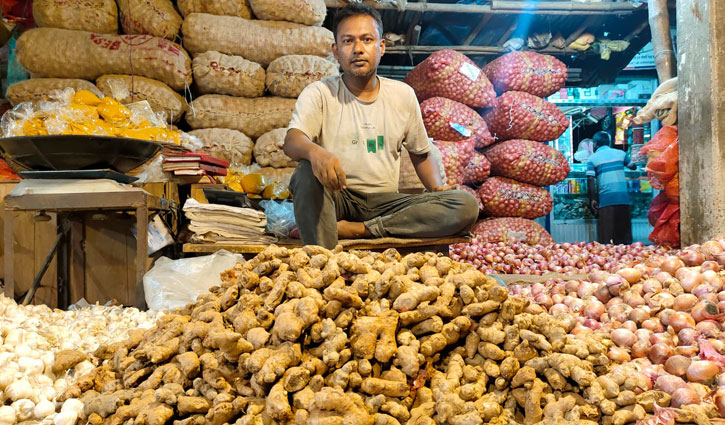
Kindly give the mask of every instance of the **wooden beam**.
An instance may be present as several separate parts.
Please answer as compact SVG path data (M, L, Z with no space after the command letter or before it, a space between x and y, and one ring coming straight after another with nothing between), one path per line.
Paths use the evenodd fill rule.
M396 46L394 47L386 47L385 54L430 54L443 49L452 49L468 55L498 55L507 52L507 49L495 46ZM582 52L574 49L560 49L549 47L533 51L544 54L559 55L571 54L582 55L595 54L589 51Z
M626 36L622 39L629 42L630 41L641 33L649 26L649 22L645 21L644 21L637 27Z
M501 47L509 38L514 32L516 29L518 25L518 20L515 20L510 26L496 42L496 46ZM524 37L524 45L526 44L526 40ZM526 37L526 35L523 36Z
M478 14L528 14L532 13L554 15L629 13L647 8L645 2L639 7L627 2L581 3L566 1L554 1L527 3L520 1L493 1L491 5L415 2L406 4L402 11L450 12L455 13ZM394 10L400 10L397 6L390 3L380 3L373 1L365 1L365 3L377 9ZM341 0L324 0L327 8L343 8L347 3ZM528 7L522 7L523 4L531 5Z
M579 28L569 35L566 39L564 45L567 47L585 32L587 28L593 24L596 16L588 16Z
M470 45L478 35L485 25L490 21L493 16L492 14L488 14L482 17L482 18L476 26L471 32L468 36L463 43L463 45Z

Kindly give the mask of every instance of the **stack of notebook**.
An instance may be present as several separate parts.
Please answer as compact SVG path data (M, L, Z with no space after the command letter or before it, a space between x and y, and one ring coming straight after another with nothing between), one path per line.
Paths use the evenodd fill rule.
M195 152L189 152L185 153L181 153L166 155L162 165L163 171L172 173L177 176L226 176L229 162L212 156L208 154Z

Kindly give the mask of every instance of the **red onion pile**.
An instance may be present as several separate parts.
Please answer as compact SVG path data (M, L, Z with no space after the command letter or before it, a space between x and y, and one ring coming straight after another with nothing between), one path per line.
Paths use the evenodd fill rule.
M662 249L638 247L639 254L648 253L644 261L616 263L610 259L601 267L616 272L590 271L587 280L551 280L526 286L513 286L508 289L514 295L532 300L526 311L530 313L573 314L578 321L570 333L584 338L595 336L609 346L608 356L610 360L628 367L636 365L638 370L648 376L654 389L665 392L671 397L670 406L676 408L693 404L712 403L721 417L725 415L725 342L722 335L725 328L725 239L685 248L671 255L659 255ZM562 248L565 252L572 247L558 248L548 247L532 248L530 257L523 257L522 262L537 254L543 256ZM509 251L527 253L526 247L496 246L493 250L502 250L505 258ZM598 245L597 259L601 258L603 252L618 252L621 248ZM458 247L459 255L467 255L466 247Z
M484 273L495 274L525 274L540 275L548 273L562 273L566 274L587 273L600 270L614 271L622 267L638 263L655 256L668 254L668 251L661 247L645 246L639 242L629 245L605 245L594 242L588 243L581 242L556 244L545 246L532 246L522 243L488 243L475 236L470 243L450 245L450 257L455 260L472 264Z

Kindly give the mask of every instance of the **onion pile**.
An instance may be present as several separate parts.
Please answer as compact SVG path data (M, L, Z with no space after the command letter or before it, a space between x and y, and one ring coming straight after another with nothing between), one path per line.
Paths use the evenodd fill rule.
M562 243L545 246L531 246L520 242L506 243L488 243L475 236L470 243L450 245L450 255L453 260L473 264L482 272L492 274L527 274L540 275L548 273L562 273L566 274L587 273L600 270L614 271L620 268L642 262L652 257L665 255L669 252L661 247L646 246L641 243L636 243L629 245L606 245L595 242Z
M528 286L513 286L508 289L512 295L529 298L532 302L527 309L528 313L574 314L578 323L572 328L571 333L583 337L608 334L609 359L623 365L637 364L640 370L651 378L654 388L671 395L670 406L675 408L708 402L714 403L721 417L725 412L725 309L725 239L689 247L667 255L660 255L664 250L638 247L638 251L647 253L644 262L625 264L613 264L605 268L615 273L599 270L588 273L587 280L570 280L554 279ZM561 252L551 247L533 249L543 256L547 252ZM607 252L618 252L618 247L598 246L600 256L602 248ZM514 251L522 247L508 247Z

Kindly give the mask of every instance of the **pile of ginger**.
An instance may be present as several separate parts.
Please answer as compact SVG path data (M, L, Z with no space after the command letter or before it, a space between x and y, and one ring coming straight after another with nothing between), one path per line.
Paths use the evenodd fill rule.
M256 257L223 273L221 286L213 288L194 303L161 317L154 329L132 333L127 341L99 347L95 355L104 362L66 391L60 400L78 398L85 403L79 422L97 425L225 425L309 424L314 425L411 425L604 424L623 425L648 418L661 407L669 405L669 395L653 389L642 374L611 368L606 353L612 343L604 333L581 340L567 333L576 325L572 316L522 313L529 301L508 296L507 290L472 267L439 255L416 253L403 257L393 249L380 253L330 251L313 245L295 250L271 246ZM707 425L714 412L697 405L682 409L668 409L666 413L678 421Z

